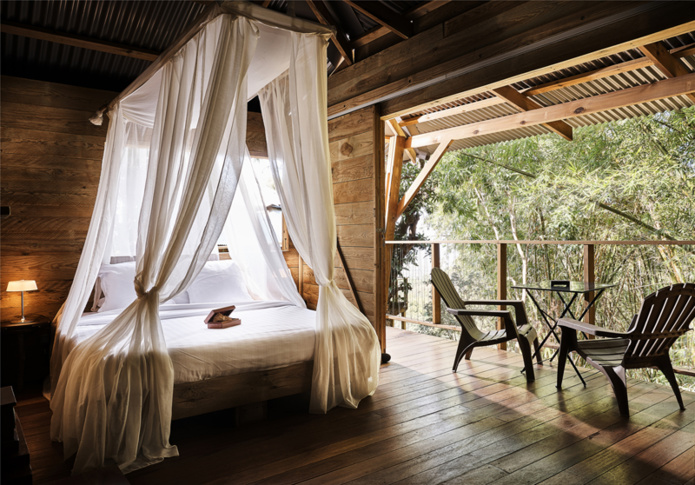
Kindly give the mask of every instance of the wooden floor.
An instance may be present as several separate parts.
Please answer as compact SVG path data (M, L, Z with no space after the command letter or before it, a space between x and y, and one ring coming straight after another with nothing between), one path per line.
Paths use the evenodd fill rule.
M362 402L358 410L336 409L325 415L308 415L305 401L298 399L270 402L268 419L235 427L233 412L224 412L173 422L171 443L178 445L180 456L126 475L131 484L265 483L270 484L301 483L321 484L370 483L437 484L441 483L504 484L695 484L695 393L683 393L687 410L681 413L670 388L628 381L631 419L621 418L607 380L592 371L586 371L587 389L569 374L562 392L555 390L555 366L536 367L537 381L529 386L520 372L523 363L519 355L490 349L476 349L471 361L463 361L457 374L450 371L456 344L446 340L388 328L388 348L393 360L381 368L380 385L374 396ZM38 398L21 402L18 411L28 439L36 484L68 476L68 466L61 461L61 447L48 441L49 410L45 400Z

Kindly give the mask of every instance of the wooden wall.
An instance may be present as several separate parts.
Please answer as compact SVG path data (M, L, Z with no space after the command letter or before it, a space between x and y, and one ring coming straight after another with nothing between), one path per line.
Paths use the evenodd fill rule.
M2 163L0 167L1 205L10 207L11 214L1 219L0 310L2 319L14 319L20 312L20 294L5 292L8 281L20 279L35 279L39 290L25 294L25 311L52 318L66 297L75 272L89 224L98 185L106 128L92 125L88 120L98 108L115 97L117 93L2 76L1 88Z
M341 247L359 299L366 315L380 334L383 330L385 309L380 273L383 243L380 238L383 230L383 206L380 185L383 181L383 132L376 107L369 107L338 118L329 122L329 136L338 240ZM285 252L286 259L304 298L310 308L315 308L318 300L318 287L315 282L313 273L309 267L302 263L294 248ZM336 254L336 282L350 300L356 304L349 289L348 281L340 259ZM302 270L300 279L300 265Z

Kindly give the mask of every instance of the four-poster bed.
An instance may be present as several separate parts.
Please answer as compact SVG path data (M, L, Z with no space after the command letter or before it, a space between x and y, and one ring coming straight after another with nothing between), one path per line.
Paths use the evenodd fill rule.
M380 354L378 340L370 323L345 297L333 280L336 239L326 117L326 28L278 15L244 3L213 6L180 48L172 51L148 75L107 107L110 120L97 199L85 245L70 293L56 319L58 325L51 366L52 401L51 437L64 443L65 456L76 455L73 473L100 466L112 459L125 473L179 453L169 442L170 419L253 400L311 389L311 412L325 412L335 406L355 407L376 389ZM301 257L313 270L320 289L317 309L308 316L277 245L249 163L245 145L247 100L259 95L273 174L291 237ZM199 348L215 348L208 339L260 333L269 320L276 324L272 331L282 347L304 348L304 356L230 374L199 371L198 377L181 379L182 359L190 358L189 345L202 335L207 342ZM111 257L135 255L131 296L110 309L82 317L82 312L99 274ZM228 232L230 252L254 301L208 296L221 282L200 289L200 281L212 265L207 262L224 230ZM218 331L205 329L201 319L217 302L237 305L243 325ZM277 331L292 313L303 314L302 345ZM257 319L254 306L281 313ZM242 386L238 394L216 392L233 384ZM241 349L218 347L217 352L233 356ZM168 315L186 305L191 314ZM192 324L200 327L195 336L186 333ZM109 283L100 285L109 300ZM307 333L306 320L314 324ZM202 358L196 353L188 363Z

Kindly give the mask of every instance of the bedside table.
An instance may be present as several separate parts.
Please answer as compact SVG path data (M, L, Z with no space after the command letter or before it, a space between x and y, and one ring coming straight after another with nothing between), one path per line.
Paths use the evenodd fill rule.
M21 390L25 384L40 382L49 374L51 320L47 317L34 315L30 318L34 321L22 323L11 321L5 321L1 323L1 355L2 361L1 386L12 386L17 390Z

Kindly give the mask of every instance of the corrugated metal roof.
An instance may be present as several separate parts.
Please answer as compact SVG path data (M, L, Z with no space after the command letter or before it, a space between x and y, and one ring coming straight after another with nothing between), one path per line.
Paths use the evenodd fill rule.
M77 35L158 52L165 50L177 37L205 8L203 4L195 2L153 2L85 0L81 1L1 1L0 8L3 22L11 22L43 28L62 33ZM145 69L151 62L87 49L3 33L1 41L3 74L46 80L119 91L123 89Z
M78 35L98 41L106 41L160 53L166 49L205 8L205 2L192 1L70 0L1 0L0 7L2 21L47 29L56 33ZM123 89L148 67L149 61L3 33L1 38L2 66L3 74L119 91ZM377 22L342 2L327 2L326 6L341 23L340 27L353 39L380 26ZM271 0L267 8L310 20L317 21L310 7L304 2L293 0ZM400 0L380 0L381 7L398 15L402 15L427 2Z
M649 66L630 71L533 95L532 99L542 106L546 107L649 84L665 79L665 75L654 66ZM676 110L693 105L692 101L684 95L566 119L565 122L574 128ZM522 92L555 81L566 79L573 76L644 57L639 49L632 49L627 51L529 79L513 84L514 88ZM444 129L498 118L519 112L517 108L509 104L502 104L417 124L415 131L419 133L428 133ZM448 151L477 146L491 144L548 133L552 132L541 124L533 127L516 128L493 134L454 141ZM472 103L484 99L496 97L491 91L482 93L411 114L408 119ZM695 45L695 32L662 41L670 50ZM690 71L695 71L695 54L681 58ZM428 147L422 150L431 153L435 147Z

